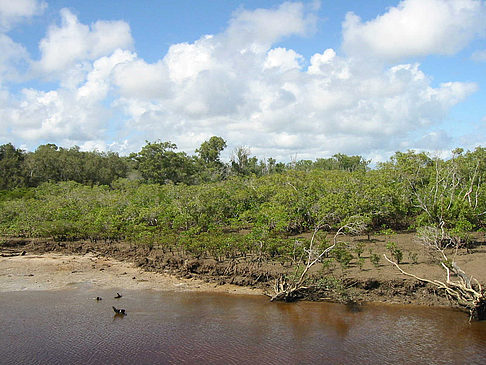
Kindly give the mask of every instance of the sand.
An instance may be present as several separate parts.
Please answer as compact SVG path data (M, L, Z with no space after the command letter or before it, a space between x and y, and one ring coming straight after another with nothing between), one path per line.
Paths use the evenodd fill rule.
M262 294L261 290L227 284L223 285L217 285L193 278L189 279L177 278L168 274L143 271L132 263L123 262L90 253L83 255L70 255L54 253L17 255L11 256L4 252L0 260L0 292L28 290L55 290L84 287L106 289L149 289L165 291L193 291L244 294Z

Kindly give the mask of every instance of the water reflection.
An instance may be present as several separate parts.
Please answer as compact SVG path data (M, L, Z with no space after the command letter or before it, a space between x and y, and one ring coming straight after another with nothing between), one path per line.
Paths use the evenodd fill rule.
M53 363L88 364L113 363L122 364L137 363L286 364L313 364L318 363L341 364L451 364L485 364L486 358L483 350L486 345L486 322L468 323L466 314L450 310L395 306L346 306L324 303L270 303L266 298L239 296L141 291L124 292L122 298L114 299L112 293L72 289L67 296L64 292L26 292L4 293L0 296L0 324L3 332L0 338L0 355L3 363ZM112 305L127 309L128 316L113 315ZM103 301L92 300L97 296L104 297Z

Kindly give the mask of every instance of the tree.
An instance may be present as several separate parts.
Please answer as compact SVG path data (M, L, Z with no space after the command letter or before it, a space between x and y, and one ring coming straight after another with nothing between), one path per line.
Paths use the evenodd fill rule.
M44 182L53 181L63 181L63 168L61 165L59 147L54 144L47 144L38 146L34 153L28 153L26 160L26 168L30 186L36 186Z
M239 146L241 147L236 148L231 159L231 167L232 171L238 175L247 175L254 174L258 176L261 176L264 169L264 164L259 164L257 156L250 157L251 152L249 148L244 146Z
M223 178L225 170L225 165L220 160L220 155L226 146L226 142L222 137L213 136L209 140L202 143L199 149L195 149L199 156L198 163L198 175L200 181L209 182L219 181Z
M77 145L70 148L59 147L54 144L46 144L38 147L34 153L28 153L24 165L29 186L37 186L44 182L55 181L74 181L79 183L92 185L99 184L108 185L118 178L125 177L127 173L128 167L127 161L116 154L112 152L103 152L93 151L89 152L81 151Z
M459 226L480 224L480 219L484 212L484 190L482 186L483 175L481 171L485 161L481 157L480 153L462 155L460 148L453 151L453 158L445 161L439 158L431 158L427 154L410 151L406 153L397 152L390 162L383 165L384 169L391 169L392 173L403 185L409 197L410 202L417 211L416 226L433 226L441 231L444 242L453 230Z
M23 166L25 154L21 149L16 149L11 143L7 143L9 144L0 145L0 189L9 189L17 187L21 187L25 186L25 177L23 173Z
M346 171L366 171L370 162L370 161L365 160L360 156L348 156L344 154L336 154L332 156L337 162L338 169Z
M148 142L137 154L132 154L131 158L137 162L137 168L145 180L150 183L154 183L165 184L169 182L176 183L182 183L191 184L194 177L195 169L194 160L188 156L183 152L175 152L177 145L170 142Z
M359 171L367 171L370 161L365 159L361 156L350 156L343 154L334 154L331 158L319 158L314 161L316 162L309 164L313 166L308 166L310 161L305 164L306 161L299 161L296 167L302 169L300 165L304 164L308 169L313 168L324 170L341 170L350 172Z
M225 140L221 137L213 136L207 141L203 142L199 148L195 152L199 154L200 159L203 160L206 165L221 165L220 157L220 153L225 149L227 145Z

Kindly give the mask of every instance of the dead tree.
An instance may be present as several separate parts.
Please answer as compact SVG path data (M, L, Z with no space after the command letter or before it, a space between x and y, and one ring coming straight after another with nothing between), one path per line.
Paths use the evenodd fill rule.
M486 294L478 280L467 274L458 266L455 260L458 248L458 244L452 238L443 236L443 231L428 226L424 233L420 237L424 245L440 256L439 260L441 265L445 271L446 277L445 281L427 279L419 277L402 269L399 264L391 260L384 254L385 259L396 267L402 274L423 282L431 284L444 291L447 297L461 307L469 311L470 319L482 320L486 319ZM446 255L446 250L452 250L453 254L452 258ZM446 237L448 239L449 244L444 244Z
M316 244L318 232L325 227L330 227L326 224L318 224L314 230L310 241L309 248L304 249L305 255L296 265L296 272L291 280L282 275L275 280L274 289L274 293L270 295L271 301L295 301L303 292L309 288L305 283L311 268L318 263L322 262L323 258L327 257L330 252L334 249L339 242L338 237L347 233L355 234L363 231L366 225L361 221L356 221L344 225L339 228L335 234L331 245L322 249ZM298 274L298 269L303 267L302 273Z

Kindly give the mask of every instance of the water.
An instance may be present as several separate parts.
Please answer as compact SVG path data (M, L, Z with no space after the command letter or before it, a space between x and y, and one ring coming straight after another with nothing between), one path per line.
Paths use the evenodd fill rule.
M358 310L337 304L317 303L270 303L266 298L251 296L236 296L200 293L181 293L146 291L125 291L121 299L114 299L115 291L78 290L0 293L0 364L7 364L355 364L486 364L486 322L468 323L466 314L452 310L414 307L367 305ZM115 317L111 305L127 309L127 317ZM96 296L104 297L102 301L95 301Z

